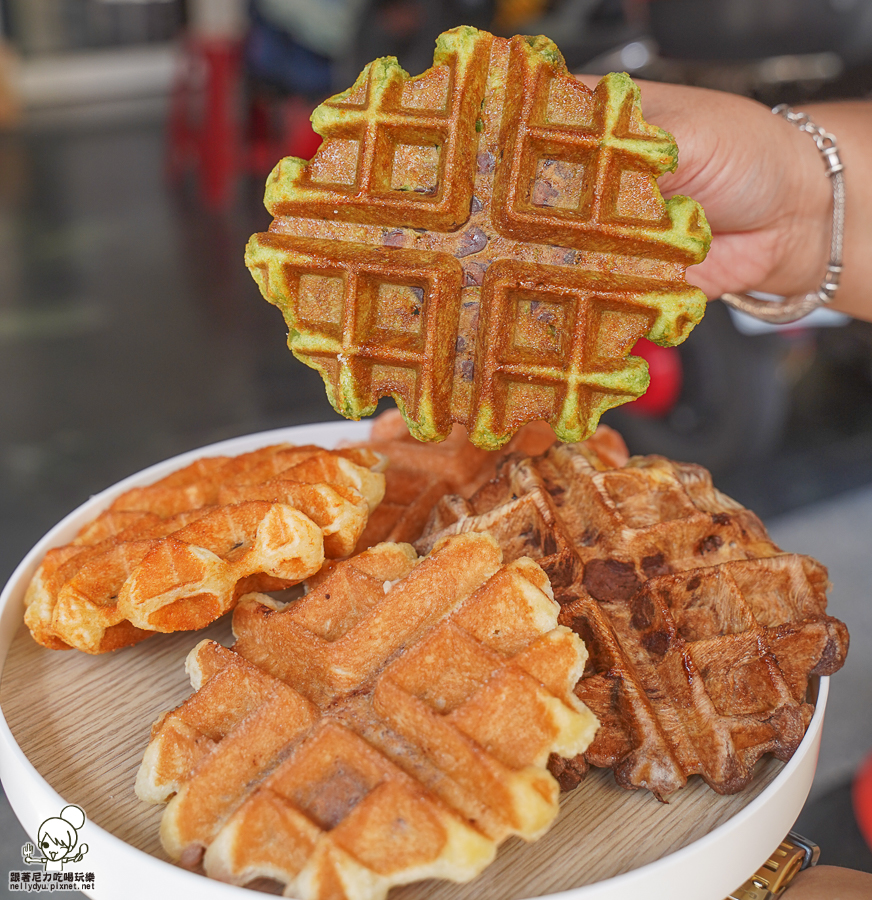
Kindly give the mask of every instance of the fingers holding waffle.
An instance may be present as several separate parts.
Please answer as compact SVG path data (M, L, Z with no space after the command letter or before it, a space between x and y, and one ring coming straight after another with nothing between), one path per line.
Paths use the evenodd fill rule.
M642 335L667 346L682 341L703 313L704 297L683 277L687 266L704 258L710 236L701 209L687 198L662 199L655 180L678 163L672 137L643 121L637 89L625 75L607 76L593 93L570 76L555 46L543 38L500 39L463 27L440 37L432 69L412 79L391 59L373 62L350 89L320 105L313 122L325 140L312 162L280 162L267 185L272 229L251 239L246 259L266 298L283 310L293 354L322 373L332 405L352 419L371 413L382 395L395 396L399 412L376 421L370 442L334 451L281 445L197 461L154 484L127 491L69 543L48 553L27 593L25 620L39 643L100 653L164 632L199 629L232 609L234 646L202 641L187 657L193 696L155 722L135 786L142 801L165 804L160 839L171 858L232 884L270 877L300 898L382 898L392 886L426 878L471 879L488 864L506 837L538 838L558 814L558 786L572 787L591 765L612 768L618 784L666 797L696 773L723 794L742 789L763 753L789 759L810 721L809 678L838 670L848 648L845 626L826 614L826 571L811 559L780 552L755 516L716 490L704 469L654 457L629 459L621 437L597 422L602 411L637 396L647 385L646 365L628 354ZM264 593L302 583L307 594L282 603Z

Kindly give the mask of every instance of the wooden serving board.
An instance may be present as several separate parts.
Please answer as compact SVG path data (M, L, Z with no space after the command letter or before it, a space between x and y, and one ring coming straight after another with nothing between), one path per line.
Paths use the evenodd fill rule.
M80 805L92 822L144 852L169 862L158 837L162 807L144 804L134 795L134 781L153 721L163 712L181 703L192 691L183 666L188 651L205 636L231 646L230 620L226 617L203 632L158 636L116 653L93 657L76 651L50 651L36 644L22 624L8 653L0 681L0 704L16 742L43 777L66 801ZM512 838L502 846L495 862L476 880L466 885L429 881L394 889L390 900L460 900L464 898L507 900L552 893L600 881L650 863L695 841L732 817L762 792L783 766L770 758L760 764L754 781L742 794L720 797L696 777L666 805L645 791L626 791L615 784L610 772L594 771L576 791L563 795L561 812L553 828L534 845Z

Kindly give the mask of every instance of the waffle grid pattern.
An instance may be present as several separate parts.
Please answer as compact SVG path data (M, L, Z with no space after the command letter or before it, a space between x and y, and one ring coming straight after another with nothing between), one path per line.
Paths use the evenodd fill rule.
M25 622L38 642L53 649L75 648L97 654L135 643L156 633L200 629L231 608L241 594L253 590L279 590L316 574L327 560L350 555L385 490L381 456L365 449L326 451L319 448L276 445L231 458L205 457L153 484L128 490L66 545L50 550L36 572L25 597Z
M327 144L310 165L292 158L282 161L268 183L266 201L273 215L323 215L352 221L443 230L455 229L468 215L472 192L473 160L465 149L475 138L477 109L483 95L489 45L471 29L457 29L440 41L432 70L411 80L394 58L381 58L366 67L352 88L324 102L316 111L312 122ZM286 182L294 183L294 191L287 191Z
M549 64L546 39L513 40L509 66L518 75L509 81L505 106L515 114L505 117L505 163L496 168L494 213L498 229L522 240L536 241L536 234L546 233L564 245L581 249L598 246L606 250L656 255L682 248L688 262L695 262L705 233L695 204L682 196L664 202L654 179L675 167L676 148L670 135L643 122L631 80L618 77L597 89L611 96L594 95Z
M136 783L139 797L157 803L171 796L160 831L169 855L193 866L203 857L206 873L239 884L263 876L281 880L300 898L383 897L391 885L434 876L468 881L492 859L498 843L512 833L532 840L547 829L557 812L558 786L545 767L551 752L566 754L589 743L597 724L571 690L584 664L584 649L574 634L560 626L544 573L528 559L500 567L500 549L485 535L451 537L418 563L409 545L380 545L344 563L304 599L281 609L260 594L244 598L234 614L235 645L231 651L207 640L194 649L187 664L197 693L157 722Z
M617 782L628 788L645 787L662 798L684 785L691 774L699 774L719 793L735 793L750 781L755 763L767 752L788 760L800 742L814 710L806 695L809 676L831 674L843 664L849 640L844 624L826 614L827 571L811 558L780 552L754 515L713 488L706 470L653 457L632 459L624 469L610 469L583 447L556 446L538 459L509 459L499 477L466 502L457 496L441 502L417 546L421 550L452 532L483 531L497 538L508 560L522 554L535 558L549 575L562 608L560 620L582 637L591 654L575 692L602 721L595 741L573 765L559 760L554 767L565 787L575 786L589 765L613 768Z
M351 419L372 414L379 396L394 395L414 435L423 440L444 440L454 422L466 425L473 443L490 450L505 444L519 426L538 417L550 422L562 440L580 440L591 434L603 410L638 396L648 384L645 363L627 355L642 335L666 344L680 343L703 314L704 296L684 281L685 266L704 257L710 236L700 208L684 197L663 201L655 178L677 164L672 137L642 121L637 90L626 76L608 75L594 94L569 75L554 45L544 39L500 39L463 27L440 37L432 70L411 79L390 59L370 65L353 88L319 107L312 120L326 141L311 162L283 159L270 178L265 202L275 217L269 233L252 237L246 260L265 297L281 309L290 327L289 345L297 358L322 372L333 407ZM550 361L571 347L583 348L569 377L556 379ZM495 331L490 318L507 290L509 323ZM584 329L588 309L601 310L608 327ZM355 330L360 308L365 320L383 323L375 332ZM511 362L520 345L525 362Z

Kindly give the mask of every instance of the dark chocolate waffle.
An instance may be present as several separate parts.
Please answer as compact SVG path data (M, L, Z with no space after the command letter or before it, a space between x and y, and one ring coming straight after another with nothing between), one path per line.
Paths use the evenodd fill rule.
M562 608L560 620L582 636L591 654L575 692L598 716L603 725L585 754L574 761L554 760L552 768L566 788L576 784L589 765L613 768L617 782L628 788L648 788L661 798L684 785L691 774L700 774L715 791L733 794L750 781L756 761L766 752L787 760L799 744L814 709L806 694L810 675L830 675L843 665L849 639L844 623L826 615L827 572L812 558L780 552L754 514L715 489L705 469L656 457L633 457L623 468L609 468L584 446L556 445L539 458L507 458L498 477L469 500L449 496L438 505L418 546L421 551L446 534L482 530L496 537L508 559L530 555L548 572Z

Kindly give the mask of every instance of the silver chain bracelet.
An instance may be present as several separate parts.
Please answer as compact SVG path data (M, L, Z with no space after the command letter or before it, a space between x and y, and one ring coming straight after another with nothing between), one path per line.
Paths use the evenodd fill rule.
M829 264L824 279L816 292L786 297L778 301L771 301L743 294L725 293L721 299L736 309L773 324L784 324L798 320L819 307L832 301L837 290L842 269L842 255L845 209L845 195L842 164L834 136L812 122L806 113L795 112L785 103L772 108L772 114L780 115L801 130L810 134L823 158L827 176L831 179L833 196L832 226Z

